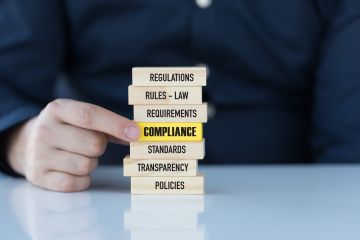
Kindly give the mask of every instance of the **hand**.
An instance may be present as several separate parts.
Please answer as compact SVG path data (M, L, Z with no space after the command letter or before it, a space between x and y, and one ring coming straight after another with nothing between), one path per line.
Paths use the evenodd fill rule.
M90 174L97 167L98 161L98 157L102 155L105 150L108 140L120 143L124 143L137 139L139 135L139 130L136 124L130 120L98 106L73 100L61 99L57 99L46 106L38 116L26 122L13 131L10 137L7 152L8 160L11 167L20 174L24 175L29 182L39 187L55 191L67 192L80 191L86 189L90 184Z

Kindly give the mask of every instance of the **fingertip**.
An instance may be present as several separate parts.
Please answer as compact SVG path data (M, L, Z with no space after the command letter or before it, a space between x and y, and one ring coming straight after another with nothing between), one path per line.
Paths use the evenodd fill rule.
M125 136L129 139L128 140L132 141L136 141L140 136L140 130L137 124L135 123L131 123L133 124L129 124L126 128L125 126L124 132Z

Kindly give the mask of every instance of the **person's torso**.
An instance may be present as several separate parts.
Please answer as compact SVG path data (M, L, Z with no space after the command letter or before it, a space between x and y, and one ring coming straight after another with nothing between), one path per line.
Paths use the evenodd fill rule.
M333 1L290 0L212 0L211 5L205 8L200 8L195 0L86 0L64 1L68 48L66 68L67 79L66 84L79 99L96 103L127 115L126 109L131 109L127 104L127 89L131 82L131 66L190 66L205 64L209 71L208 85L204 88L205 99L215 110L215 114L206 125L205 131L208 161L220 163L225 162L261 163L268 162L295 162L308 161L310 156L309 140L313 75L317 62L326 22L327 12Z

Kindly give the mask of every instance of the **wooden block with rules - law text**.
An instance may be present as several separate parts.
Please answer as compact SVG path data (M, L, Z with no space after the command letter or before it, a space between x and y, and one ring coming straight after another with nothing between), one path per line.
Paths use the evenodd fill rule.
M206 86L207 73L205 67L133 67L132 70L132 82L134 86Z
M130 105L145 104L156 104L154 105L161 104L202 104L202 87L161 87L163 86L155 87L145 87L129 85L128 90L128 102Z
M167 177L131 177L131 193L134 194L195 194L204 194L204 177L201 173L196 176L190 177L179 177L175 176Z

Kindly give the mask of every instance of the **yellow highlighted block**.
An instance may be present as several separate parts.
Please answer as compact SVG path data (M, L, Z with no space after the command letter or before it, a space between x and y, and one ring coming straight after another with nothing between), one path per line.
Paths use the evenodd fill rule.
M138 141L145 142L145 141L152 142L170 142L174 141L181 142L185 142L202 141L203 137L203 127L202 123L188 123L166 122L137 122L140 129L140 136Z

